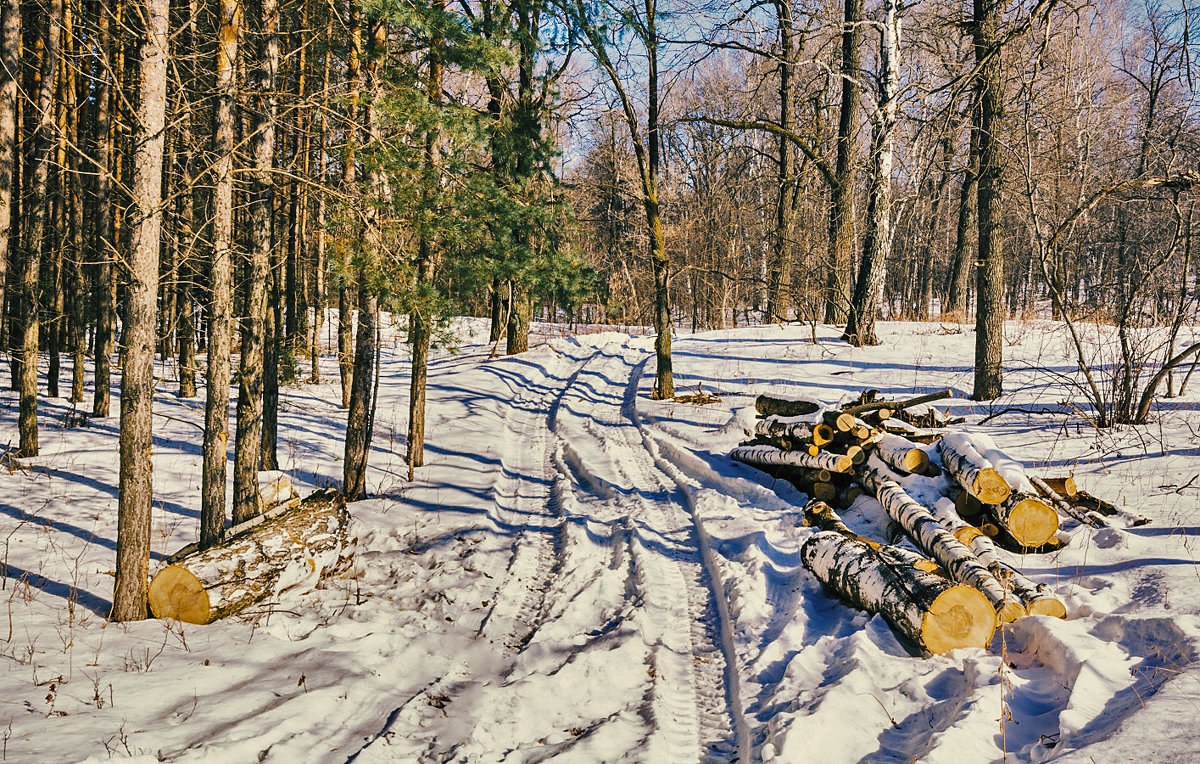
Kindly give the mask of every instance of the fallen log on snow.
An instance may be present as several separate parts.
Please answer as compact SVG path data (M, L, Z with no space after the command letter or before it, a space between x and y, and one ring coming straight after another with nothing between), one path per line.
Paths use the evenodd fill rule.
M255 603L288 589L315 585L319 579L337 568L347 555L352 543L347 537L349 518L343 497L337 491L323 491L315 494L285 511L235 527L230 537L220 544L179 558L156 574L149 585L149 602L152 614L157 618L167 618L204 625L238 612Z
M884 463L893 468L910 473L923 473L927 468L929 463L928 454L914 443L903 437L886 432L881 434L874 440L875 446L874 451Z
M1058 511L1091 527L1103 527L1107 525L1103 520L1077 508L1055 490L1048 480L1036 477L1031 477L1031 482L1038 492L1050 502ZM1078 491L1074 496L1078 497Z
M951 500L942 498L930 509L934 517L962 543L966 545L1000 582L1014 594L1030 615L1046 615L1062 618L1066 615L1066 607L1049 586L1035 583L1001 560L992 539L980 529L968 523L959 516Z
M930 510L910 497L889 472L880 460L872 458L859 470L860 483L874 494L891 519L901 526L917 546L941 565L953 579L974 587L983 593L992 606L1001 623L1010 622L1026 614L1025 609L974 554L933 516Z
M755 424L755 435L779 438L786 438L802 441L806 440L819 447L827 444L833 441L835 435L828 425L773 416L766 419L760 420Z
M996 623L993 609L984 595L972 587L955 583L935 573L921 570L910 564L908 555L893 552L897 547L875 546L835 531L819 531L806 540L801 549L802 562L826 587L856 607L882 615L898 631L911 642L932 653L941 653L961 647L986 647L990 642Z
M998 470L975 449L969 438L964 435L956 433L947 435L938 441L938 447L941 454L943 467L959 485L984 504L999 504L1009 497L1012 489Z
M1033 494L1020 491L1011 493L1005 501L997 506L984 506L984 514L994 521L998 526L1007 532L1018 545L1029 548L1039 547L1049 541L1059 529L1058 513L1049 505Z
M764 445L756 446L739 446L731 451L730 456L734 460L753 465L785 466L804 467L829 470L831 472L845 473L850 471L854 462L849 456L823 451L814 456L806 452L791 452Z
M787 417L803 416L815 413L823 408L822 404L810 400L798 399L787 399L763 394L756 397L756 410L760 416L765 417L775 415Z

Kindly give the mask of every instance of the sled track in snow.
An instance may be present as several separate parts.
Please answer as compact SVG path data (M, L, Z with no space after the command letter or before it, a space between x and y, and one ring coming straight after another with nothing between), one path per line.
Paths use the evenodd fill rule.
M650 650L648 671L653 676L652 688L640 711L650 731L644 745L647 761L725 761L748 758L749 742L738 696L729 616L706 553L702 529L691 510L689 495L662 466L639 425L636 412L637 389L650 356L632 360L627 350L619 356L600 350L575 377L579 392L567 388L567 401L591 397L595 403L585 429L600 430L613 474L600 475L607 483L626 487L622 502L628 510L636 599L645 615L645 637ZM622 389L614 381L629 379Z

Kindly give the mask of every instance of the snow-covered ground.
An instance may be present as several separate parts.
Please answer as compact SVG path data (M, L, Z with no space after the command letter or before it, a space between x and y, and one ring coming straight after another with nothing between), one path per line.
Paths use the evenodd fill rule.
M358 544L356 568L307 594L288 594L209 627L157 622L107 624L115 546L117 419L66 428L69 404L42 401L42 456L2 462L3 613L0 621L0 759L52 762L119 757L212 762L279 761L780 761L1198 760L1200 576L1194 549L1200 513L1200 379L1185 397L1164 402L1152 425L1098 433L1077 416L1039 412L1079 398L1063 381L1072 371L1061 330L1033 324L1009 325L1005 397L986 407L969 402L974 335L936 324L884 324L882 347L855 350L837 340L835 330L771 326L681 337L674 344L678 386L721 394L721 403L702 406L652 401L653 338L607 333L555 338L518 357L490 359L484 322L463 321L461 351L437 356L430 374L427 464L410 484L403 460L408 370L401 332L388 331L369 484L374 499L352 505ZM726 457L752 420L756 393L792 391L833 403L871 387L901 397L949 387L963 397L945 405L1037 473L1074 472L1082 487L1130 511L1109 530L1064 525L1069 544L1057 553L1014 560L1030 577L1053 585L1069 608L1067 620L1027 617L998 633L990 650L966 649L935 657L912 656L885 624L829 597L800 564L802 494ZM176 400L163 382L156 406L154 539L151 566L196 537L203 400ZM288 387L280 416L280 462L305 491L339 481L343 420L333 363L325 365L325 384ZM880 508L864 497L844 517L863 531L879 527ZM0 393L0 439L16 440L16 396ZM1138 513L1151 523L1124 527Z

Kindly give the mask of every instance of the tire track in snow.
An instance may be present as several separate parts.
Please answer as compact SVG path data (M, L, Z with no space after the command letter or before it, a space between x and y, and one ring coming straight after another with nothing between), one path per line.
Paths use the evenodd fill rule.
M591 357L576 359L576 367L556 391L552 386L530 406L530 400L515 401L505 414L505 431L500 440L506 446L500 465L501 475L492 489L496 509L494 520L498 531L517 534L502 581L498 585L489 610L481 622L477 636L485 654L464 656L449 672L393 710L380 732L349 759L353 761L393 760L409 755L424 760L448 760L463 741L448 740L438 734L448 726L435 723L438 717L449 717L448 707L475 681L482 666L510 665L536 631L544 613L546 593L555 572L561 565L561 520L553 490L553 441L549 427L568 389ZM548 387L557 381L552 377L546 380Z
M618 487L630 519L638 608L643 614L643 638L651 652L649 670L653 679L641 712L649 728L644 744L648 760L661 761L748 759L748 741L736 691L736 676L728 618L712 569L705 561L702 532L673 478L662 470L642 433L636 418L636 394L648 357L633 361L627 353L615 355L602 351L578 374L579 395L568 390L567 400L589 401L594 405L580 412L584 430L595 434L604 453L585 465L589 485L601 482ZM628 379L623 386L615 380Z

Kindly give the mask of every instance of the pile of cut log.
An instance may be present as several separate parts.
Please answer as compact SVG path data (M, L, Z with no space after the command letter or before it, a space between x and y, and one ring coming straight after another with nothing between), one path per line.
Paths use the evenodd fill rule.
M760 395L755 404L760 417L751 438L733 450L730 457L792 482L813 499L805 508L805 522L819 530L802 546L802 562L833 592L857 607L883 615L902 636L934 654L965 646L987 646L996 626L1027 615L1066 616L1066 608L1049 587L1032 582L1006 561L1009 554L1044 551L1061 546L1060 517L1098 527L1116 508L1080 491L1071 477L1041 478L1027 475L1021 465L998 449L988 436L940 430L963 421L946 418L929 404L952 396L949 390L900 401L881 401L873 390L847 405L833 408L814 401ZM876 498L894 527L907 536L913 548L874 541L853 533L831 505L849 509L864 492Z

